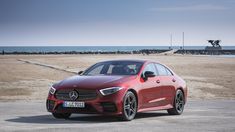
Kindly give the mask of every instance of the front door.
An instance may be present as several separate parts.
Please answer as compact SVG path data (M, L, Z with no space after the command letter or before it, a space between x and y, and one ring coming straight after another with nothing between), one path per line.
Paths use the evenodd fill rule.
M161 77L157 75L157 72L155 67L153 63L151 63L146 65L142 73L142 77L141 79L142 85L141 90L139 92L141 96L140 99L142 102L140 108L147 108L152 107L161 106L163 105L162 86ZM156 77L150 77L146 78L145 79L144 74L146 71L150 71L154 72L155 76Z

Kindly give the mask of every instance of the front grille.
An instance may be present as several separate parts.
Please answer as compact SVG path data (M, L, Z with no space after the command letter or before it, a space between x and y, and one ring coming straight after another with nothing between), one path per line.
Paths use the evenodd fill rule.
M46 106L47 104L47 109L48 111L52 111L54 107L55 103L55 101L51 100L47 100Z
M101 105L103 107L103 111L106 112L116 112L117 110L117 109L115 104L110 102L102 102Z
M97 94L95 90L91 90L77 89L63 89L56 91L55 96L55 97L60 100L70 101L74 101L75 100L72 100L69 96L69 92L74 91L74 90L78 92L78 97L75 101L79 101L90 100L95 99L97 96Z

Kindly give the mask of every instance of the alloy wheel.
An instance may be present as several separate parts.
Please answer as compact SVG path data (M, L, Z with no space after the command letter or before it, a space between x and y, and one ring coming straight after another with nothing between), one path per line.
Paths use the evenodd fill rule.
M183 113L185 103L183 91L179 89L176 91L176 93L174 99L174 101L173 108L167 110L170 115L179 115Z
M137 103L135 95L131 92L130 91L128 92L127 93L124 99L124 108L123 112L124 120L131 120L135 117L137 110Z
M184 96L181 90L179 91L178 91L176 95L175 102L176 109L179 113L183 113L182 112L184 108Z

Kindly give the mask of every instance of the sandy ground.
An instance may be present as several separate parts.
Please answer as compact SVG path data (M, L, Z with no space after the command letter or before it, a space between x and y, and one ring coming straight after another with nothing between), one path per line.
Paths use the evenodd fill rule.
M49 87L51 84L70 76L75 75L76 72L85 69L89 66L99 61L115 59L146 59L161 62L167 65L171 68L186 81L189 88L189 97L192 99L235 99L235 58L227 58L207 56L174 55L151 55L147 56L139 55L5 55L0 57L0 101L30 100L45 100L48 92Z

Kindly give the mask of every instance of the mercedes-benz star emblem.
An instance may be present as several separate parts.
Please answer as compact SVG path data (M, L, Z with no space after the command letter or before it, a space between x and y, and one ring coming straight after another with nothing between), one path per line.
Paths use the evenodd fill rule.
M71 100L76 100L78 97L78 92L76 91L71 91L70 93L69 91L69 96Z

